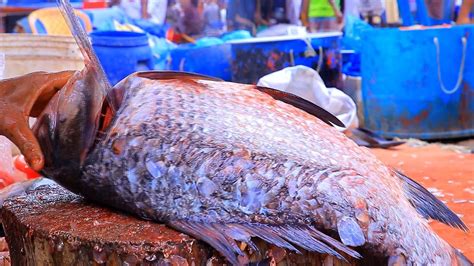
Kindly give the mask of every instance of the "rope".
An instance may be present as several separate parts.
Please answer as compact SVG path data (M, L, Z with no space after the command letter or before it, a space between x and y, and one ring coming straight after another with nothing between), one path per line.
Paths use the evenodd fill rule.
M306 43L307 47L307 48L305 52L305 57L312 57L316 56L316 52L313 47L309 38L310 37L305 37L301 39Z
M180 62L179 67L179 71L184 71L184 67L186 58L184 57L183 57Z
M319 46L319 53L318 64L316 70L319 73L321 69L323 62L323 56L324 58L323 51L323 47L321 46Z
M456 92L460 87L463 79L463 75L465 64L466 53L467 43L467 39L466 37L462 37L463 52L462 55L460 67L456 84L451 90L446 89L446 88L442 79L441 74L440 52L439 41L437 37L434 37L433 41L435 45L436 49L437 68L438 76L438 80L442 91L447 94L452 94Z
M306 51L304 53L306 58L307 57L313 57L317 55L317 54L313 47L309 38L307 37L303 37L305 38L300 38L306 43L307 47ZM316 71L318 72L320 71L323 63L323 47L321 46L319 46L319 50L318 65L317 64ZM293 65L294 63L294 57L292 49L290 52L290 60L293 59Z
M295 66L294 53L293 49L290 49L289 53L290 57L290 64L291 66Z

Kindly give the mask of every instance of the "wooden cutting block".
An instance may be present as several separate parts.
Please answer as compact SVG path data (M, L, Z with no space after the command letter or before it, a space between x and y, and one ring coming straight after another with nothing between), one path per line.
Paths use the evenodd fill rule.
M2 220L10 250L12 265L225 265L226 261L218 253L205 243L158 223L138 219L126 214L93 204L57 185L41 186L22 195L7 200L1 212ZM366 265L367 261L357 261L343 262L331 256L313 253L294 254L283 249L266 244L262 241L255 240L261 252L256 252L240 243L241 249L245 251L253 262L260 262L257 265Z

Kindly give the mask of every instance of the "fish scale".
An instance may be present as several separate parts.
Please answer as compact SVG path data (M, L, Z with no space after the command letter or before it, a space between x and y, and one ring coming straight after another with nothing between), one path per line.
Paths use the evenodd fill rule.
M390 255L401 253L411 262L432 263L453 261L454 255L451 247L433 232L404 195L403 181L366 150L357 146L338 131L305 112L277 100L255 89L255 86L186 78L178 74L176 78L162 80L132 75L115 87L116 91L124 91L124 97L114 119L102 138L90 152L81 167L79 185L68 188L91 199L148 219L160 221L207 241L234 263L232 243L220 236L199 235L199 228L225 228L234 224L251 226L268 225L273 227L262 227L257 231L245 226L248 234L261 237L267 232L265 240L287 248L285 241L310 250L327 250L327 246L314 238L294 238L308 233L298 226L306 226L338 232L344 244L366 246L379 253ZM59 182L68 186L61 176L53 176ZM343 253L358 256L347 248ZM282 239L276 239L276 234L281 234Z

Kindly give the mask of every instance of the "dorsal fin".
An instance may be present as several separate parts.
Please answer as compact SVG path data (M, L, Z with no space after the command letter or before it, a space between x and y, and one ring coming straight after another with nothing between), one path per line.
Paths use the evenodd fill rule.
M403 141L387 140L371 131L367 129L361 128L351 128L346 131L346 134L355 142L360 146L363 146L373 148L382 148L386 149L400 145L406 143Z
M266 87L259 86L255 86L256 89L260 91L269 95L276 100L278 100L293 106L306 112L320 119L329 125L336 125L342 127L346 127L339 119L329 112L313 103L293 94L270 88ZM216 78L198 74L186 72L168 71L149 71L145 72L138 72L136 76L151 79L173 79L186 78L206 80L215 81L223 81L223 80Z
M89 89L98 90L93 93L96 100L102 102L102 97L108 97L109 93L113 88L108 80L100 62L92 47L92 45L87 34L79 21L73 8L68 0L57 0L57 4L84 58L85 64L85 68L89 70L87 74L97 80L99 86ZM110 98L107 98L114 114L115 113L119 105Z
M268 88L269 87L256 86L256 89L269 95L273 98L293 106L306 112L318 118L329 125L336 125L342 127L346 126L335 116L329 112L315 104L296 95L286 92L281 91L276 89Z
M139 77L151 79L156 79L160 80L173 79L188 78L204 80L217 81L224 81L222 80L217 78L199 74L189 72L167 71L145 71L143 72L138 72L136 75Z

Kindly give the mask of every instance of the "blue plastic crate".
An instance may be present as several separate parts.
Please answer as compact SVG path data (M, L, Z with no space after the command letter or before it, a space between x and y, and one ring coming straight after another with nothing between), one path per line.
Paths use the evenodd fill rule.
M282 69L286 67L297 65L304 65L319 71L320 75L328 87L342 87L342 77L341 72L342 60L340 52L341 33L335 32L333 33L327 33L309 34L304 37L298 36L267 37L239 40L230 42L232 46L232 81L243 83L255 83L262 77L268 74Z

